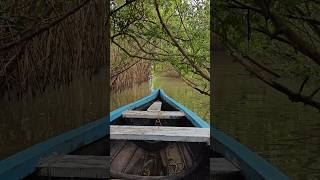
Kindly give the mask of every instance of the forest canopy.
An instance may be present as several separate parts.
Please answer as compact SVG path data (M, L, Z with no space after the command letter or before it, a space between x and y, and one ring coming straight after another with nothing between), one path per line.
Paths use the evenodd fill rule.
M318 1L300 0L219 0L214 2L214 12L212 17L215 24L213 32L225 46L232 56L236 59L248 70L261 80L270 86L288 96L294 102L302 102L320 109L320 104L317 95L320 90L320 25L319 14L320 6ZM288 80L293 83L286 83Z
M209 58L210 48L209 38L211 26L211 37L216 37L229 53L249 71L266 84L286 95L294 102L302 102L320 109L319 99L317 95L320 90L320 50L319 46L320 38L319 2L306 0L289 1L271 0L218 0L209 2L204 0L172 0L168 1L152 0L139 0L123 1L112 1L112 42L121 49L127 57L134 57L151 61L155 64L169 64L176 70L185 82L202 93L210 96L210 89L208 85L210 81L210 62ZM131 45L130 51L123 47L124 42ZM210 15L210 4L212 9ZM212 47L214 42L210 42ZM210 25L210 17L212 20Z
M112 43L123 51L124 59L129 58L136 58L151 61L157 67L164 67L169 66L173 68L185 82L203 94L210 95L210 89L209 85L210 79L210 57L209 53L210 43L210 35L209 24L210 8L208 0L201 0L197 1L191 0L171 0L167 1L151 0L147 0L125 1L117 0L111 2L112 9L111 20L112 32L111 39ZM128 62L126 66L130 66L133 62ZM125 48L129 43L131 48Z

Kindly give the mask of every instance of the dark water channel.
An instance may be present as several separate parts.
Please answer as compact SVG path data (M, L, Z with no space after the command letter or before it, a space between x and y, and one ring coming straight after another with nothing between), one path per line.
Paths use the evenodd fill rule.
M195 112L209 123L210 115L210 100L208 96L200 94L199 92L190 87L186 84L179 78L169 77L153 76L152 80L148 82L142 83L140 85L136 85L131 88L118 92L111 94L111 110L134 101L144 96L148 95L151 91L151 89L163 89L168 95L176 100L183 105Z
M285 96L267 86L249 74L238 64L225 55L218 54L214 65L215 95L213 104L214 108L212 125L218 128L239 141L265 158L292 179L311 180L320 179L320 113L311 107L293 103ZM84 79L76 81L69 86L58 90L48 90L45 94L35 98L27 98L20 102L0 103L0 160L44 140L107 115L107 98L105 88L105 74L94 77L91 81ZM163 88L167 94L195 112L208 121L210 116L210 102L208 97L200 94L176 78L160 77L153 77L152 81L148 82L111 94L110 105L113 109L134 101L150 93L152 88Z
M8 156L23 150L28 147L52 137L95 120L107 115L108 111L107 106L106 79L105 72L92 77L91 82L88 77L73 81L70 86L59 89L49 89L43 94L34 98L28 97L24 98L22 101L0 102L0 160L5 158Z
M215 94L213 105L214 109L213 116L213 125L235 138L265 158L292 179L307 180L320 180L320 113L311 107L293 103L284 95L274 90L246 72L241 65L232 61L229 57L222 54L217 54L214 66Z

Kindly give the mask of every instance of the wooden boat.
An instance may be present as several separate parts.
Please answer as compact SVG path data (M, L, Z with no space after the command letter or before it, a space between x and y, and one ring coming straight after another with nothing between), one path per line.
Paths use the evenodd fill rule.
M262 179L279 180L287 180L288 178L265 160L225 134L211 126L203 120L194 113L165 94L163 90L155 90L150 95L130 104L124 106L111 112L109 116L70 131L35 145L4 160L0 161L0 179L41 179L51 177L73 177L105 179L109 177L119 179L209 179L209 175L215 179L239 179L258 180Z
M110 174L112 178L129 179L179 179L183 178L192 179L201 173L201 180L209 177L209 158L210 146L209 148L210 130L208 124L203 121L192 121L196 119L188 119L185 113L173 105L169 98L161 90L144 99L135 103L134 106L128 107L114 111L111 115L110 128L111 132L110 137Z

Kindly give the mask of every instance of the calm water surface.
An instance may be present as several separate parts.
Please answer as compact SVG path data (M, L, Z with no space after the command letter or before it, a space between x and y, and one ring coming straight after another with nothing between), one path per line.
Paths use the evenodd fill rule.
M277 167L283 172L293 179L306 180L320 180L320 113L311 107L293 103L285 96L274 90L248 74L239 64L233 62L229 57L217 54L214 71L215 89L215 93L213 105L214 110L213 114L214 118L212 122L215 126L255 151Z
M312 180L320 179L320 113L311 107L298 104L291 103L287 97L268 87L250 75L239 65L226 56L218 55L219 61L215 61L214 77L215 81L215 90L213 119L212 124L261 155L293 179ZM74 128L95 120L105 115L107 108L106 94L101 87L105 87L105 78L101 76L90 81L77 81L69 86L58 91L54 90L48 91L45 95L15 103L1 103L0 118L0 159L29 147L34 144ZM112 109L125 105L149 94L152 88L163 88L167 94L195 112L209 122L210 110L210 102L208 97L199 93L188 86L178 78L154 77L151 82L147 82L119 92L111 94L110 104Z
M0 160L25 149L33 145L72 129L83 125L98 119L106 115L108 110L107 105L107 94L105 90L106 84L105 74L93 77L91 81L87 79L76 80L67 87L59 89L49 89L42 95L32 98L28 97L21 101L9 102L0 102ZM198 94L184 84L179 79L169 78L159 78L151 82L147 82L119 92L111 94L110 101L112 110L116 108L127 104L149 94L153 85L154 88L164 88L169 95L175 98L183 104L197 112L205 118L209 119L209 102L208 98ZM192 103L193 99L198 100ZM174 86L174 84L180 87Z
M183 105L187 107L197 113L197 114L208 122L210 118L210 100L208 96L200 94L195 90L185 84L182 80L178 78L162 77L153 77L152 81L140 84L128 89L118 92L111 94L111 106L110 104L112 110L124 105L125 105L151 93L151 89L163 89L168 95L176 100Z
M42 141L55 136L72 129L88 123L107 115L108 111L107 105L106 81L105 74L101 74L93 77L91 81L87 78L73 81L70 86L59 89L49 89L42 95L32 98L25 98L21 101L15 102L0 102L0 160Z

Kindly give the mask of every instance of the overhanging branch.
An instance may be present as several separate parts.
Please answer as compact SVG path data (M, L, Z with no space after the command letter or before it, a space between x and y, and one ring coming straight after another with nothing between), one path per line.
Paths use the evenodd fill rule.
M227 45L228 48L231 52L233 57L234 57L250 72L265 83L284 94L286 94L292 102L301 102L308 105L312 106L320 110L320 102L316 101L312 99L312 96L306 96L299 93L300 92L297 93L285 86L275 81L264 73L258 70L251 64L247 58L241 54L235 49L229 45Z
M173 36L164 22L161 15L159 10L159 6L157 0L154 0L155 4L155 8L156 8L157 15L162 26L164 30L169 37L172 41L174 45L178 48L179 51L186 59L195 70L198 71L201 76L202 77L207 80L210 81L210 77L199 68L191 58L190 60L190 58L185 51L179 44L175 38Z

